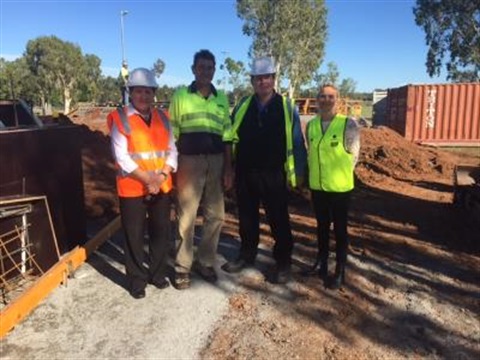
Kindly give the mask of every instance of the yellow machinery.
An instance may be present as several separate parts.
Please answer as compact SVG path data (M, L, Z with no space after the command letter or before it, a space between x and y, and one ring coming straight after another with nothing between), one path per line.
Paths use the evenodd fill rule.
M341 98L337 100L337 112L343 114L357 118L357 119L361 117L362 111L362 101L350 100L347 98ZM295 100L295 104L298 106L299 114L302 115L314 115L317 113L317 109L316 98L299 98Z

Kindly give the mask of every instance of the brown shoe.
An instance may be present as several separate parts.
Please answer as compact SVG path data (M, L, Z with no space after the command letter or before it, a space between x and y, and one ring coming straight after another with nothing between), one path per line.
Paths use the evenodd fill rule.
M205 266L198 262L196 262L194 267L196 272L206 281L211 283L215 283L218 279L218 277L214 268L210 266Z
M178 290L183 290L189 288L191 283L190 278L190 274L188 273L176 273L175 276L174 283L174 287Z
M229 273L237 273L248 267L252 267L253 266L253 262L248 262L242 258L237 258L236 260L230 261L222 265L221 269L226 272Z

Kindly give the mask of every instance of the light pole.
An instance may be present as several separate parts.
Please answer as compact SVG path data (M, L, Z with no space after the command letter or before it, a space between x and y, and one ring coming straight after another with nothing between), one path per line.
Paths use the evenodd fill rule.
M124 34L124 15L125 17L128 13L128 11L124 10L123 9L120 13L121 27L121 38L122 56L122 65L125 64L126 64L125 47Z
M227 72L226 66L225 59L226 61L226 56L228 53L228 51L221 51L221 52L223 56L223 89L225 93L226 91L227 83L227 79L226 70Z
M124 10L121 10L120 14L121 28L121 41L122 53L122 57L121 76L123 80L122 93L122 101L123 105L128 105L129 100L129 96L127 87L126 87L128 76L128 67L126 59L125 51L124 30L124 16L128 14L128 11Z

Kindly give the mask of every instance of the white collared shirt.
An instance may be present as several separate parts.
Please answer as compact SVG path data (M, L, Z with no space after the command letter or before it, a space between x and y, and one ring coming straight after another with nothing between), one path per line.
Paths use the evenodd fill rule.
M139 167L136 162L131 157L128 152L128 141L125 135L120 132L114 121L110 132L112 151L118 164L123 171L127 173L132 172ZM178 153L171 128L169 129L169 143L168 150L169 154L166 160L166 164L173 168L172 172L176 171L178 162L177 161ZM130 103L127 108L127 117L136 114L141 115Z

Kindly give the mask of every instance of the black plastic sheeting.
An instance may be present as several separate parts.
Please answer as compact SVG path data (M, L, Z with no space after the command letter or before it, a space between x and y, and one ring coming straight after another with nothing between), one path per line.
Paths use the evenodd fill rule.
M83 177L82 169L80 127L75 125L32 127L25 129L0 130L0 197L45 195L47 198L59 247L61 253L65 253L78 244L83 244L86 240L86 222L84 202Z

